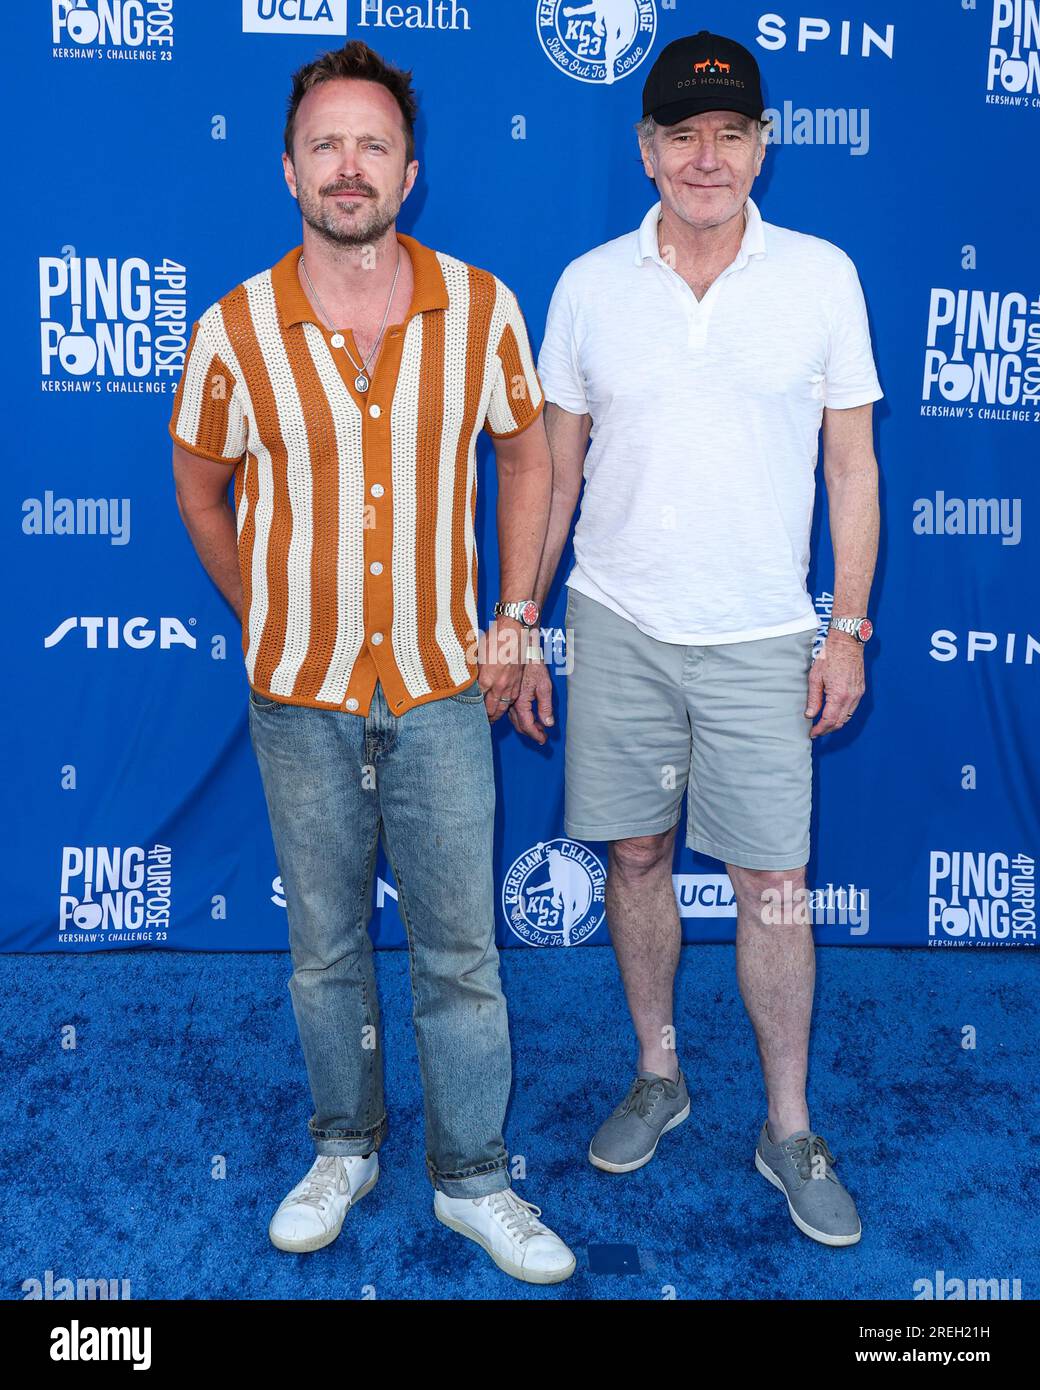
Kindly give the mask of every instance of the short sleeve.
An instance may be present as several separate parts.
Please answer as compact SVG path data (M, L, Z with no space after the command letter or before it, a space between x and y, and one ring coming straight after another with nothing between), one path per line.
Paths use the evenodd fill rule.
M544 387L547 400L574 414L588 414L589 407L578 358L575 313L566 271L556 285L549 307L545 333L538 361L538 371Z
M851 408L880 399L883 395L876 371L864 297L855 266L849 257L844 255L830 303L830 325L825 373L824 406L831 408Z
M175 393L169 431L176 442L191 453L219 462L236 463L247 449L247 423L233 375L210 340L204 318L194 323L182 374Z
M523 431L536 419L544 404L544 397L534 360L524 319L514 292L499 282L498 293L504 297L505 320L492 364L493 384L485 424L489 434L496 438L507 438Z

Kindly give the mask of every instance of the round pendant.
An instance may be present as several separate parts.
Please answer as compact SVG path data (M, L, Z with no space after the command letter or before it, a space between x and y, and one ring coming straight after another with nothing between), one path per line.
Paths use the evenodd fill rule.
M357 376L354 383L356 388L360 393L364 393L368 391L370 383L368 377L362 373Z
M337 332L331 338L331 344L333 347L340 348L345 345L345 340L343 335Z

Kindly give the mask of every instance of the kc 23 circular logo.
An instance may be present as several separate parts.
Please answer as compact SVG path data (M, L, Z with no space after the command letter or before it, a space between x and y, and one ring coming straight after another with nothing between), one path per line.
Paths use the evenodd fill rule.
M536 23L543 50L553 63L569 76L583 82L610 85L634 71L643 61L652 47L656 33L657 17L655 0L594 0L591 4L577 0L536 0Z
M577 945L593 934L603 920L606 874L600 859L582 843L563 837L546 842L540 842L519 856L508 871L502 889L502 906L507 923L516 936L531 946Z

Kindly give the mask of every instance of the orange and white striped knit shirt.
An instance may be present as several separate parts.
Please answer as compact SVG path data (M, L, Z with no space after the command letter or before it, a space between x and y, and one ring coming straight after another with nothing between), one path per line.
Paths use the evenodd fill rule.
M209 307L195 322L168 429L182 448L211 460L233 463L240 571L244 594L242 643L248 679L256 693L287 703L367 714L377 679L394 714L466 688L475 678L477 560L474 529L477 437L483 427L496 439L519 433L539 415L545 401L517 298L497 277L397 233L413 265L414 292L407 320L387 328L367 393L357 392L355 368L311 307L297 274L301 245ZM348 332L347 345L358 362L358 347Z

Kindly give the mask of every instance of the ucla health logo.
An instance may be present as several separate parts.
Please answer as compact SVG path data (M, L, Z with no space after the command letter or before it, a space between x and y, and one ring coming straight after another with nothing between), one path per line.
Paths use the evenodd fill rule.
M963 945L1036 946L1035 858L1024 853L951 851L931 851L929 861L928 944L934 946Z
M583 82L609 85L633 72L644 60L652 47L656 33L657 17L655 0L596 0L592 3L581 3L577 0L537 0L536 24L543 50L555 65L569 76Z
M242 0L242 32L281 34L345 35L347 31L347 0Z
M140 846L64 846L62 850L58 914L59 941L67 943L162 941L168 938L171 919L172 847L157 843L147 850Z
M1040 0L993 0L987 71L987 103L1014 106L1040 106Z
M515 860L504 880L502 892L503 913L510 928L518 938L533 946L577 945L593 934L603 921L606 873L600 859L584 845L567 838L559 838L546 842L540 842Z
M187 344L186 267L168 258L154 264L140 257L85 257L66 247L64 256L40 256L38 274L42 389L51 391L163 393L174 389L184 363Z
M1040 403L1040 297L1019 291L993 291L936 287L930 292L922 393L922 415L985 420L1032 422L1039 418L1036 408Z
M53 57L64 59L169 61L172 57L174 36L173 21L173 0L88 0L51 0Z

